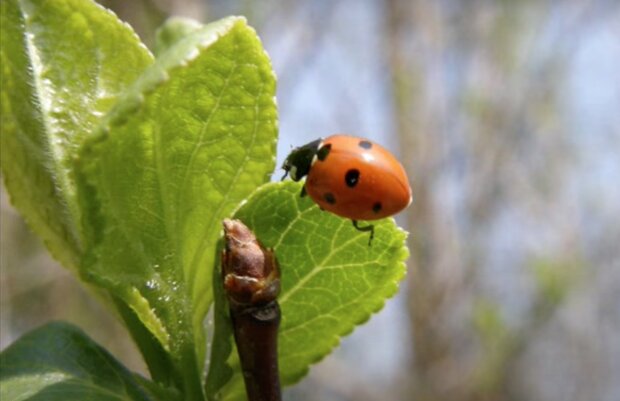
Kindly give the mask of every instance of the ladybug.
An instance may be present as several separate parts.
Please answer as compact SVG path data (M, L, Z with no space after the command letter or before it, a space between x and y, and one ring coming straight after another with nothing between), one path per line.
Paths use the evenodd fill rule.
M309 195L321 209L352 220L354 227L360 231L370 232L369 246L374 236L374 225L360 227L357 220L375 220L394 215L408 206L412 199L411 190L405 170L399 162L389 151L377 144L366 139L347 135L336 134L325 139L318 139L292 150L284 162L282 167L285 172L282 180L288 175L296 182L307 176L301 196Z

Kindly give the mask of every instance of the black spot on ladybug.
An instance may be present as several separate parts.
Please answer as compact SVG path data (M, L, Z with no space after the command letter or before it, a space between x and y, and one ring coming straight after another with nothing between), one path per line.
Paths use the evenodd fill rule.
M372 209L374 213L379 213L381 211L382 207L382 206L381 202L377 202L373 205Z
M346 172L345 177L345 182L348 187L352 188L356 186L359 180L360 175L360 171L356 169L351 169Z
M336 203L336 200L333 194L329 192L328 192L323 195L323 196L326 202L333 205L334 204Z
M372 144L370 141L363 140L358 143L358 144L361 148L366 149L371 149L373 145Z
M324 161L327 157L329 154L331 150L331 144L326 144L317 151L317 159L320 161Z

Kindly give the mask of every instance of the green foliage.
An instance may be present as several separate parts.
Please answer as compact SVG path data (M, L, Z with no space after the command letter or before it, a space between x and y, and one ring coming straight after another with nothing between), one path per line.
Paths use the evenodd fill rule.
M389 219L378 222L373 247L368 246L368 234L355 231L350 222L320 211L308 198L299 198L300 185L293 183L265 184L274 168L277 121L274 73L258 38L243 18L230 17L205 26L179 18L166 23L158 33L155 60L127 25L92 1L62 0L53 2L8 0L1 3L1 76L2 172L12 201L57 259L100 292L122 318L145 358L154 383L133 375L77 329L57 323L28 334L3 353L0 374L3 395L10 399L54 399L55 394L75 394L75 399L204 399L202 380L206 341L203 320L215 299L215 325L206 395L211 398L243 399L242 379L228 324L228 309L220 288L218 258L222 219L234 215L254 229L259 239L276 250L282 269L280 360L283 383L293 384L307 372L309 366L328 354L346 334L380 308L404 274L405 234Z
M119 22L114 15L92 2L79 0L61 0L52 2L7 0L1 2L0 69L1 99L1 160L5 183L13 203L20 211L33 229L45 242L51 253L67 267L76 270L82 254L79 210L73 173L72 159L78 154L81 143L97 125L100 119L115 103L119 94L152 62L152 57L129 27Z
M214 246L221 230L220 221L260 184L266 181L274 167L274 151L276 138L274 93L275 81L267 58L254 32L240 18L228 18L194 32L165 51L124 95L113 110L105 117L98 132L86 144L78 162L79 184L83 187L81 204L88 213L84 216L85 230L92 229L85 241L88 251L84 267L91 280L112 292L130 307L171 356L179 378L199 377L204 353L203 319L212 300L210 270L214 264ZM195 389L200 386L199 381L190 385Z
M141 379L130 372L125 368L104 349L95 343L80 330L66 323L51 323L25 335L5 350L0 356L0 399L15 401L27 400L56 401L78 401L89 400L93 401L116 400L138 401L157 400L177 400L180 396L171 389L165 389L153 384L144 387Z
M505 366L510 357L517 347L517 333L510 330L505 321L499 306L491 301L480 299L475 303L473 313L473 324L479 336L480 344L483 350L480 362L475 373L473 382L482 393L487 394L497 390L497 387L501 384L506 372Z
M157 31L155 45L155 54L160 55L174 44L192 33L201 29L202 25L195 20L179 17L172 17L167 20L164 23Z
M384 305L385 299L393 295L405 272L404 260L409 255L404 245L406 234L395 225L393 219L386 219L376 222L376 234L372 246L368 246L368 233L357 231L350 222L320 210L308 197L300 198L301 183L269 183L256 191L234 215L251 228L266 246L274 248L282 271L282 292L279 298L282 314L282 322L279 335L279 362L283 384L293 384L306 374L310 365L325 357L339 342L340 337L349 334L355 326L364 322ZM232 370L218 369L214 371L235 372L223 391L231 394L231 399L242 399L243 385L236 352L229 355L219 355L211 360L211 366L229 365ZM216 320L216 324L227 324L227 319ZM227 362L215 358L227 357Z
M559 261L544 259L538 259L533 261L530 267L535 279L539 300L540 308L545 309L559 305L565 298L569 291L575 284L578 280L583 268L579 261Z

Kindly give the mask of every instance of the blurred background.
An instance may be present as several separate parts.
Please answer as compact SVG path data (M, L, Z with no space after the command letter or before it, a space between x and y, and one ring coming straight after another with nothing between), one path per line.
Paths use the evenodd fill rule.
M171 14L209 21L232 14L245 15L261 37L277 72L280 124L279 165L292 147L340 131L370 138L396 152L408 171L414 194L413 205L396 218L410 232L408 274L398 295L365 325L357 329L334 353L313 368L301 383L285 391L285 400L430 400L472 401L481 400L618 401L620 397L620 10L618 1L382 0L307 1L101 0L134 28L151 48L157 27ZM122 327L65 271L52 260L8 202L3 188L1 215L1 304L0 347L4 348L21 334L48 320L61 319L76 323L133 369L146 371Z

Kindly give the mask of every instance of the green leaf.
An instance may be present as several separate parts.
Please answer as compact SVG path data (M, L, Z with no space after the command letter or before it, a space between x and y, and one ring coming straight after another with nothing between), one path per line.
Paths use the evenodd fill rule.
M55 401L78 401L129 400L134 401L179 400L178 394L169 389L165 389L130 372L104 349L94 342L79 329L66 323L50 323L23 336L0 354L0 399L15 401L28 400Z
M148 367L151 378L158 383L167 386L173 386L178 379L174 377L175 370L169 354L143 323L134 310L129 307L125 302L117 297L111 297L119 315L122 319L139 349Z
M26 219L34 231L43 239L53 256L67 267L76 270L81 256L81 235L78 222L80 217L72 168L72 162L82 142L114 103L119 92L126 88L152 61L152 57L130 28L118 20L113 14L91 1L78 0L36 1L3 0L0 4L1 24L0 46L1 162L5 183L13 203Z
M301 184L291 182L267 184L253 194L234 215L251 228L265 246L274 248L280 265L282 290L279 301L283 313L279 336L279 358L281 379L284 385L294 384L306 374L310 365L320 360L337 346L341 337L351 333L355 326L364 322L384 305L385 300L396 293L399 281L404 277L408 250L405 245L406 233L397 227L392 218L374 222L376 233L372 245L368 245L368 233L357 231L349 221L320 210L308 197L300 198ZM228 400L244 398L243 381L236 353L232 353L225 362L221 355L210 362L212 366L230 365L234 370L234 377L222 388L207 390L216 398ZM219 330L230 332L227 321L223 319L225 327ZM221 298L216 304L225 302Z
M213 320L212 325L213 333L206 385L206 395L208 400L220 399L220 393L222 388L230 381L233 376L234 372L227 360L231 355L235 355L236 351L233 344L231 321L229 313L221 277L220 260L218 256L216 267L213 271L214 305L213 310ZM224 245L221 240L217 249L222 249Z
M186 18L173 16L167 19L162 26L158 29L156 34L155 53L157 55L161 55L166 50L171 47L180 40L184 38L192 33L201 29L203 25L194 20Z
M553 260L540 258L533 261L529 267L533 274L538 292L538 302L547 307L540 309L549 309L549 307L560 305L570 291L572 286L578 281L579 275L582 271L583 267L577 258L569 259L568 261L560 260Z
M172 357L179 386L188 394L199 394L205 351L203 320L212 301L212 272L222 219L230 214L236 205L267 180L274 166L276 136L275 78L268 58L256 34L243 18L231 17L208 25L177 41L167 49L123 97L102 124L97 136L84 147L78 164L81 205L87 211L85 215L86 247L90 250L84 266L90 280L105 288L128 305Z

